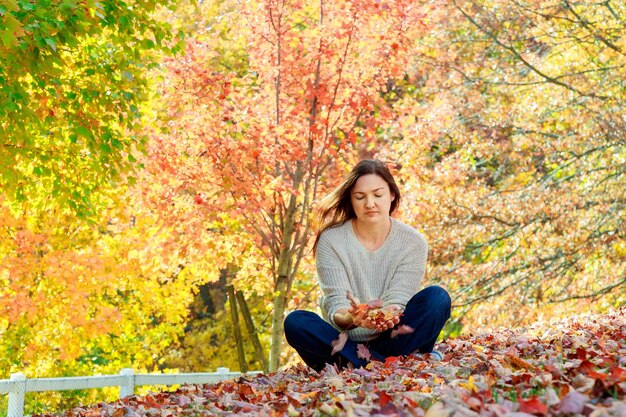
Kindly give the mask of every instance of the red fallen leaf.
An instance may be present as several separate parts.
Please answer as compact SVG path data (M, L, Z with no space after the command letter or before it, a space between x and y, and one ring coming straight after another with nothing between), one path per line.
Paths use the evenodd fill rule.
M579 346L576 350L576 358L582 360L580 361L585 361L587 358L587 352L584 348L580 347Z
M611 369L610 374L611 378L615 380L616 381L621 382L626 381L626 369L621 368L616 366Z
M371 357L371 353L367 347L363 344L357 344L357 355L358 357L367 361L370 361Z
M251 397L255 395L253 388L250 385L246 384L239 384L239 388L238 392L239 396L243 399L248 399L248 397Z
M561 370L555 366L550 364L546 364L545 366L544 364L544 370L551 373L553 377L560 378L563 374L562 370Z
M533 374L527 373L522 373L524 374L512 375L511 378L511 383L515 385L522 385L529 384L533 378Z
M331 342L331 346L333 347L331 354L332 356L343 349L348 340L348 333L346 332L341 332L338 337L339 338Z
M597 362L598 366L603 367L611 367L615 365L615 359L611 356L604 355L604 356L599 357L599 359Z
M383 391L378 391L377 393L378 395L381 407L385 406L388 403L392 400L392 398L387 392Z
M578 369L581 373L586 374L591 373L589 372L595 371L595 365L591 362L588 360L583 360L579 366Z
M603 381L604 381L607 379L608 375L603 373L594 371L591 371L587 373L587 376L594 379L599 379Z
M414 400L406 396L403 396L402 399L408 403L410 407L414 409L419 407L419 404Z
M465 401L469 408L477 412L482 408L483 404L482 400L481 399L474 396L471 396Z
M286 397L288 401L288 403L295 407L298 407L302 405L302 403L298 400L289 395L286 395Z
M221 387L224 392L231 393L235 392L237 388L237 383L234 381L229 380L221 382Z
M385 359L385 365L388 365L398 361L399 359L399 357L395 356L390 356Z
M540 401L537 397L532 397L528 399L519 399L518 401L520 406L519 411L524 412L530 414L538 415L542 416L547 414L548 410L548 406Z
M607 391L607 384L606 384L600 379L595 379L594 384L592 389L592 393L593 397L599 398L603 398L607 394L611 395Z

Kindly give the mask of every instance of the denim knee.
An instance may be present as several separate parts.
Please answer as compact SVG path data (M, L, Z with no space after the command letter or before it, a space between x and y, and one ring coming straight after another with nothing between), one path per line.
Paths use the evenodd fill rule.
M451 303L451 299L448 293L445 289L440 286L436 285L432 285L425 288L423 290L428 296L428 297L438 301L450 304Z
M447 291L443 288L437 285L433 285L425 288L419 293L424 299L428 300L428 303L431 307L440 309L442 312L446 312L450 315L451 305L451 298Z
M431 286L424 289L429 291L428 296L434 306L440 307L442 311L450 312L451 308L451 298L447 291L443 288L439 286Z
M311 312L303 310L295 310L287 315L284 321L284 332L286 337L289 337L290 334L298 333L304 327L303 325L306 320L311 313Z

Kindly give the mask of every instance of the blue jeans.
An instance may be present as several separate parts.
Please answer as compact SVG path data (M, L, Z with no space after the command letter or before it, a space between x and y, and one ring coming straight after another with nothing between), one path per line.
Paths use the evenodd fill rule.
M386 357L393 356L409 355L413 352L427 353L432 351L437 338L445 323L450 318L451 308L451 300L449 295L443 288L436 286L429 286L416 294L409 300L398 325L406 324L416 330L412 333L401 335L391 338L391 329L381 333L376 339L366 342L356 342L349 339L341 351L331 356L332 349L331 342L337 339L340 332L314 312L299 310L294 311L287 316L284 323L284 330L287 341L298 353L307 365L318 371L323 370L326 364L337 364L340 368L346 366L350 362L356 367L365 366L367 362L357 356L357 345L361 343L367 347L373 358L384 361Z

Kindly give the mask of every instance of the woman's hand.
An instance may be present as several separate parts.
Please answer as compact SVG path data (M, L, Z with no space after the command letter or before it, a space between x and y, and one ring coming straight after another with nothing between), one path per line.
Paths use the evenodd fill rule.
M402 312L402 309L396 305L391 305L383 307L369 309L365 312L357 306L354 306L346 311L351 317L351 321L354 326L366 328L382 332L393 328L399 323Z
M387 320L385 321L386 327L382 330L386 330L394 328L399 323L401 315L402 317L403 310L400 306L396 305L389 305L384 307L379 310L384 313Z
M354 318L348 309L340 309L334 314L333 318L336 325L345 330L349 330L355 327Z

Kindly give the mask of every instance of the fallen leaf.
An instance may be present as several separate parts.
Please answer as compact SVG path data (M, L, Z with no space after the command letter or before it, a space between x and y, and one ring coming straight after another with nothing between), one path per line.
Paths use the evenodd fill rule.
M387 392L383 391L379 391L377 392L381 407L385 405L392 400L392 398Z
M388 365L393 363L399 360L399 357L394 356L390 356L386 358L385 359L385 364Z
M575 390L571 390L561 401L558 408L559 408L560 413L567 414L578 414L582 413L583 409L589 398L588 396L582 394Z
M520 406L519 409L520 412L541 416L548 414L548 406L542 402L536 397L533 397L528 399L519 399L518 401Z

